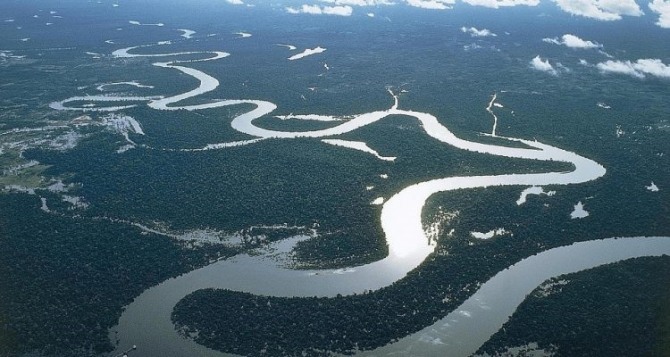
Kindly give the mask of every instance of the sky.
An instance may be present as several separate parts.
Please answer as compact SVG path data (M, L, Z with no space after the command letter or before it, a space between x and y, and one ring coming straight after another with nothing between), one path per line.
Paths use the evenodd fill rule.
M443 11L452 9L459 3L464 3L469 5L496 9L519 6L534 7L540 5L541 0L321 0L317 1L306 1L295 5L285 6L285 11L292 14L302 14L336 16L351 16L357 12L361 12L373 17L375 8L385 6L410 6L430 10ZM543 0L552 4L566 13L599 21L617 21L627 17L636 17L649 16L654 18L657 26L670 29L670 0L637 1L633 0ZM255 6L255 0L222 0L229 4L240 6Z
M296 16L316 16L339 17L359 16L378 17L385 7L410 7L422 9L428 12L450 11L457 7L485 8L491 10L515 7L536 8L541 12L540 5L545 9L552 8L573 17L595 22L614 23L620 22L624 23L645 22L652 23L663 31L667 30L670 35L670 0L653 0L649 1L631 0L292 0L272 3L274 8ZM562 35L541 39L545 43L566 47L575 51L598 51L605 58L595 64L583 59L578 63L583 66L590 67L604 74L625 75L639 79L652 78L670 79L670 58L616 58L608 53L605 45L595 40L581 37L572 29L566 28ZM553 76L558 76L571 70L559 62L538 55L529 59L528 66L532 69ZM495 37L502 35L481 27L461 27L461 32L474 38ZM231 6L246 7L252 8L261 4L260 0L219 0ZM663 48L663 40L658 43Z

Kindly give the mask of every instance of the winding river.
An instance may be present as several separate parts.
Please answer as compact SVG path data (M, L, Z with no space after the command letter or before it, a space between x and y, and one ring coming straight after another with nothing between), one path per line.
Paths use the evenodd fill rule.
M113 52L114 57L167 57L203 54L208 56L202 59L153 63L158 67L176 70L195 78L201 83L197 88L174 96L129 97L113 96L79 96L52 103L51 107L58 110L93 111L116 111L139 105L125 102L146 102L148 106L157 110L198 110L251 103L256 108L232 119L231 128L254 137L250 140L228 143L214 143L194 150L220 149L237 145L249 145L267 138L332 138L355 130L393 115L400 115L417 119L429 137L456 148L484 154L533 160L567 162L574 166L573 171L541 173L450 177L422 182L406 187L382 204L381 223L389 249L389 256L377 262L342 270L301 271L285 268L261 255L244 255L218 262L162 283L145 291L126 307L117 326L111 332L112 339L118 342L117 354L136 344L145 356L220 356L225 354L208 349L178 335L169 317L176 303L189 294L202 288L218 288L274 296L327 296L344 295L379 289L395 282L417 267L434 251L435 245L427 236L422 226L421 215L424 204L434 193L490 186L533 186L578 184L597 179L605 174L605 167L580 155L535 141L513 138L500 138L525 144L528 148L516 148L472 142L458 138L433 115L399 108L398 97L391 92L394 101L389 109L360 114L331 128L301 132L285 132L257 127L253 121L276 110L276 104L258 100L223 100L202 104L179 106L179 102L215 90L219 85L218 79L184 64L222 59L229 55L224 52L187 52L160 54L134 54L130 52L150 45L125 48ZM523 260L494 276L456 310L431 326L387 346L363 354L427 356L441 355L466 356L471 354L499 329L528 293L548 278L634 257L670 254L670 237L633 237L590 241L548 250ZM104 107L73 107L68 104L81 101L124 104ZM277 244L273 248L285 253L300 236Z

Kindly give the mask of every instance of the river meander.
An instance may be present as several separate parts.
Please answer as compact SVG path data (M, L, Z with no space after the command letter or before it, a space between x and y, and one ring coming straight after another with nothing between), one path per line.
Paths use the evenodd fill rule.
M215 263L176 278L170 279L145 291L128 306L111 335L112 339L119 339L117 353L137 345L143 356L233 356L207 348L181 336L176 332L170 318L173 308L182 298L199 289L214 288L228 289L262 295L310 297L317 296L329 297L358 293L383 287L397 277L392 265L325 271L292 270L281 266L272 258L265 255L244 255ZM588 241L551 249L525 259L500 272L480 287L478 291L451 313L433 324L396 342L372 351L361 352L365 356L393 355L406 356L469 356L498 331L528 294L544 281L550 278L636 257L670 255L670 237L631 237ZM272 247L274 254L289 251L297 237L279 243Z
M250 104L256 108L234 118L231 123L233 129L249 135L255 139L229 143L212 143L201 149L222 149L236 145L249 145L266 138L294 139L302 137L333 138L394 115L406 116L418 120L427 137L456 148L488 155L534 160L567 162L573 165L573 171L540 173L449 177L416 183L397 192L382 205L381 223L389 249L389 256L377 262L342 270L293 270L279 265L264 255L244 255L218 262L164 282L143 292L125 310L110 336L118 343L117 354L136 344L145 356L219 356L223 354L199 345L178 335L170 319L173 308L182 298L199 289L210 288L226 289L264 295L305 297L345 295L377 290L401 279L418 266L434 251L435 243L430 240L423 229L421 216L424 205L431 196L439 192L494 186L517 186L524 188L533 186L578 184L598 179L607 173L603 166L578 154L535 141L513 138L501 138L525 144L529 148L516 148L472 142L458 138L434 116L428 113L399 109L398 97L391 92L394 102L390 109L359 114L330 128L316 131L290 132L265 129L255 125L254 121L273 112L277 106L269 101L238 99L222 100L199 105L178 106L179 102L214 90L220 85L217 79L199 70L184 66L190 63L223 59L229 55L221 51L154 54L130 54L131 50L150 46L137 46L114 51L116 57L166 57L201 54L210 56L200 60L157 62L155 66L169 70L177 70L200 81L198 88L174 96L130 97L101 96L75 97L51 104L52 108L60 110L99 111L117 111L137 104L109 107L68 107L70 102L146 102L149 107L158 110L196 110ZM471 354L493 334L497 331L530 291L548 278L634 257L670 254L670 237L635 237L590 241L548 250L523 260L493 277L455 311L436 323L397 342L365 354L379 355L394 354L417 356L426 355L465 356ZM277 244L274 248L286 252L298 237Z

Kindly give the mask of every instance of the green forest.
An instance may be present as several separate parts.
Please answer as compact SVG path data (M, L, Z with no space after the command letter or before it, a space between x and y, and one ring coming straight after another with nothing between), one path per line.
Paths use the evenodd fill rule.
M478 352L490 355L500 355L509 347L522 346L535 341L539 348L550 352L555 356L670 356L670 283L670 256L660 258L639 258L603 266L586 271L554 278L542 285L551 287L543 290L539 288L528 296L511 318Z
M214 246L188 250L166 237L143 233L135 227L125 227L109 222L84 218L63 217L41 211L39 198L22 194L0 194L0 299L0 356L17 356L36 351L48 356L89 356L111 351L113 341L109 341L108 330L116 324L124 306L149 286L207 264L213 260L238 254L237 250Z
M305 131L337 126L357 115L391 108L397 95L399 109L429 113L462 140L502 146L527 147L504 136L534 140L579 154L604 166L608 173L593 182L542 187L554 195L530 195L524 205L516 205L524 186L486 187L437 193L428 198L421 215L423 226L440 225L434 253L404 278L380 290L331 298L280 298L219 289L197 290L178 303L170 318L181 334L215 350L251 356L320 356L376 349L429 326L457 308L491 277L520 260L555 247L610 237L670 236L670 168L667 30L657 26L658 14L642 5L646 16L599 22L559 10L555 1L532 7L485 9L461 3L446 12L412 8L397 0L398 6L352 7L352 17L292 14L277 2L243 0L248 6L234 6L233 1L96 1L0 0L0 357L110 357L119 339L111 331L134 298L163 281L241 254L260 254L269 244L297 235L310 236L293 249L289 266L296 269L339 269L378 261L390 253L380 221L382 206L371 203L379 198L388 199L410 185L435 179L460 176L569 172L572 164L516 159L461 150L431 138L416 118L393 115L350 132L328 138L364 142L381 155L397 157L392 163L361 151L330 145L316 138L266 138L252 144L198 152L207 145L256 139L231 128L232 119L253 109L250 103L199 110L154 110L149 100L180 95L199 88L199 80L180 70L153 65L171 60L217 79L217 88L173 105L214 103L229 99L269 101L278 109L254 121L258 127L284 131ZM531 343L558 356L670 356L670 257L635 259L551 279L531 293L508 322L477 353L497 356ZM114 127L103 119L113 105L134 105L111 113L131 117L143 130ZM551 42L570 30L593 42L594 48L571 48ZM640 71L638 59L657 58L667 77ZM339 115L341 121L280 120L291 114ZM597 64L616 60L634 74L604 73ZM539 55L555 68L554 75L531 68L532 58ZM319 45L328 50L294 62L287 57ZM216 237L207 243L183 237L200 230ZM131 53L158 56L118 58L113 51L133 46ZM506 234L479 240L471 234L504 228ZM590 214L581 220L569 218L578 201ZM466 28L485 26L495 35L475 37ZM226 51L228 57L202 63L213 51ZM69 110L53 105L73 97ZM491 136L494 110L499 137ZM334 4L315 0L321 10ZM136 97L123 103L118 97Z

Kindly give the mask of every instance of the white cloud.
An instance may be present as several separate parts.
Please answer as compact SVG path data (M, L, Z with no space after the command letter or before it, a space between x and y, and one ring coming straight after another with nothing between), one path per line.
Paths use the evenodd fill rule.
M670 28L670 0L654 0L649 3L649 8L654 12L659 14L659 20L655 23L659 26L663 28Z
M420 8L429 9L443 10L447 9L451 9L455 3L455 0L406 0L407 4L411 6Z
M353 12L353 10L351 6L339 6L329 7L327 6L323 8L323 14L330 15L347 16L351 16Z
M395 5L394 1L388 0L321 0L322 2L329 3L336 5L362 6L369 6L390 5Z
M633 65L630 61L624 61L626 62L607 60L609 61L598 63L597 68L602 72L616 73L621 74L625 74L633 76L639 78L644 78L645 76L644 74L636 70Z
M610 60L603 62L597 64L597 68L604 73L614 73L630 75L631 76L642 79L649 75L661 78L670 79L670 65L666 65L659 59L639 59L635 62L627 61L618 61Z
M530 61L531 68L535 69L536 70L548 73L555 76L558 75L558 71L550 64L548 60L544 60L538 55Z
M469 33L472 37L493 37L497 36L496 34L487 29L482 29L480 30L474 27L467 28L465 27L461 27L461 31L465 33Z
M226 0L227 3L234 5L244 5L244 2L241 0Z
M299 8L287 7L286 11L291 14L300 14L325 15L351 16L353 12L352 6L329 6L309 5L305 4Z
M537 6L540 2L540 0L462 0L466 3L473 6L481 6L491 8L510 7L522 5L527 6Z
M545 42L559 45L563 45L570 48L579 49L585 49L600 48L603 46L596 42L584 40L574 35L570 34L564 34L560 40L557 38L545 38L541 41Z
M594 48L598 48L602 47L602 45L592 41L584 40L574 35L570 34L564 34L562 40L564 45L570 48L589 49Z
M562 45L562 43L559 39L555 37L556 38L543 38L542 41L544 42L558 45Z
M622 15L633 16L639 16L644 15L644 13L636 2L635 0L594 0L602 10Z
M640 16L644 14L638 5L634 0L554 0L561 9L571 14L582 16L599 20L606 21L620 20L622 15L633 16Z

